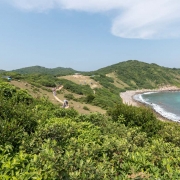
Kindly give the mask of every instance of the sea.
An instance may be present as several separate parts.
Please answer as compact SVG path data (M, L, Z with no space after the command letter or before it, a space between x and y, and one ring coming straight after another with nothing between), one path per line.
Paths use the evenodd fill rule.
M173 121L180 122L180 91L164 91L158 92L154 91L156 92L146 92L142 94L137 94L133 97L135 100L145 104L153 109L158 113L165 118Z

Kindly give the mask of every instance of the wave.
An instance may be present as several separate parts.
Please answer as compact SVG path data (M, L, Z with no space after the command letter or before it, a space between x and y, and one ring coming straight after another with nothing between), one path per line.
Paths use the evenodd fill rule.
M153 92L155 91L151 92L146 92L142 94L144 94L148 95L146 94L152 94L157 93L159 92Z
M149 102L146 102L142 96L142 94L137 94L133 96L133 99L142 103L148 104L147 103Z
M149 104L148 99L144 99L142 96L142 94L137 94L133 96L133 99L142 103L145 104L149 105L149 106L163 117L169 120L175 121L176 122L180 122L180 116L177 116L177 115L170 112L168 112L163 108L159 105L158 104L150 103ZM147 92L150 94L152 94L150 93L152 92ZM152 93L156 93L157 92L153 92ZM143 93L146 94L148 93Z

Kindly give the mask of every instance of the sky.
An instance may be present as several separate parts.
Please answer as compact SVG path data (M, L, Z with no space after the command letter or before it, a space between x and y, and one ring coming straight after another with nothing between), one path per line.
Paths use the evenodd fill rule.
M137 60L149 63L155 63L161 66L173 68L180 68L180 0L87 0L4 0L0 0L0 69L7 70L12 70L37 65L49 68L61 67L70 68L80 71L91 71L124 61L131 60Z

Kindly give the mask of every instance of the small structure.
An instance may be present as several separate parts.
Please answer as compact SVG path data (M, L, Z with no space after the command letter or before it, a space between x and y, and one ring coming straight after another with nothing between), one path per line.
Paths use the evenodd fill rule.
M12 79L12 77L10 76L4 76L1 78L8 79L6 80L11 81Z
M76 75L80 75L80 73L76 72L78 73L73 74Z

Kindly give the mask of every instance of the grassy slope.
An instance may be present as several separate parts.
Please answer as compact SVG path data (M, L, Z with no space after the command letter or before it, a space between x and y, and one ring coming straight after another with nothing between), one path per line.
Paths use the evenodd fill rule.
M59 76L59 80L64 79L71 81L78 85L90 85L91 88L94 89L94 93L100 89L105 89L109 91L114 94L118 94L118 91L124 91L128 89L145 88L157 88L158 86L169 85L175 85L180 87L180 69L174 69L162 67L155 64L150 64L137 61L133 61L129 61L123 62L106 67L93 72L83 73L80 75L73 75ZM26 89L34 96L46 96L49 100L55 104L59 104L53 97L51 92L44 90L40 88L36 88L30 85L25 87L26 82L13 81L12 83L16 86L21 88ZM72 107L81 113L86 114L93 112L97 112L104 113L106 111L99 107L88 104L83 103L70 100L70 106ZM34 68L30 67L31 68L22 68L23 72L27 71L27 74L30 70L32 74L35 70L42 72L47 72L47 71L47 68L36 66ZM58 93L58 97L63 100L65 94L72 94L76 99L81 96L74 93L66 91L68 90L63 90L62 93ZM51 74L56 73L58 68L54 68L55 71L53 72L53 69L48 69L51 70ZM82 107L86 106L91 110L84 110ZM91 75L95 75L97 78L92 79ZM66 73L70 72L66 69L64 69ZM47 77L42 75L45 79ZM113 82L110 82L112 78ZM103 75L102 77L98 75ZM107 98L103 98L104 100Z
M97 88L102 88L102 86L97 82L90 78L90 76L76 75L69 75L67 76L62 76L58 78L61 79L66 79L71 81L77 84L84 85L89 84L92 89Z
M58 101L57 102L53 96L52 92L46 91L48 90L43 90L43 89L32 86L32 85L22 81L12 81L11 84L22 89L24 89L28 91L32 96L36 98L41 97L43 96L47 98L54 104L60 105L61 108L61 104ZM104 114L106 111L99 107L88 104L78 102L71 100L69 101L70 107L71 107L78 111L80 113L84 114L88 114L92 112L98 112ZM65 99L64 94L70 93L68 91L64 90L62 90L62 93L58 93L57 96L60 99ZM84 110L83 107L86 106L90 109L88 110ZM76 97L78 96L76 94L72 94Z

